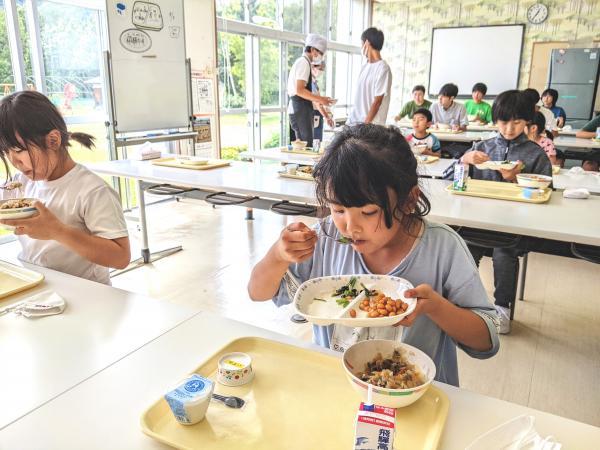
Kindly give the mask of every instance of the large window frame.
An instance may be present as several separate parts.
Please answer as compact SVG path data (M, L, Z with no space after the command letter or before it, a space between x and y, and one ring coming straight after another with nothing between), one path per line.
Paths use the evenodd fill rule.
M245 62L246 104L245 108L220 108L221 116L246 114L248 130L248 150L253 151L261 150L264 140L262 118L265 113L278 113L280 125L280 145L289 140L287 106L288 51L290 45L303 46L306 34L310 32L312 25L312 0L304 0L303 33L284 30L284 0L278 0L277 21L272 28L251 23L249 15L249 0L244 0L244 13L245 21L217 17L217 32L232 33L245 38ZM360 9L363 26L360 33L370 21L370 3L366 0L349 0L351 12L340 16L340 20L344 19L348 21L349 39L353 44L331 40L332 28L329 18L333 16L332 8L335 0L325 0L327 4L327 27L328 53L339 52L347 54L348 65L344 92L337 92L333 81L338 71L328 66L326 73L326 90L323 94L342 99L336 106L336 111L347 111L351 104L351 97L356 81L352 75L358 72L356 65L360 65L359 58L353 57L360 54L360 48L357 44L358 36L352 36L352 29L356 33L356 16L352 14L352 10ZM262 106L260 96L260 39L280 41L280 96L280 103L276 106ZM333 57L327 59L333 61Z

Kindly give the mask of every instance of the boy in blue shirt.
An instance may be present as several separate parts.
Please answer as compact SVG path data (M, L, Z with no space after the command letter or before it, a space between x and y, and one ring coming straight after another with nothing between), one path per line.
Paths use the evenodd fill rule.
M432 120L432 113L426 108L420 108L414 112L412 120L413 132L406 137L407 142L410 144L412 151L424 155L430 155L439 156L441 147L440 142L436 136L427 132L427 129L431 126ZM419 152L414 151L419 149L419 147L426 147L425 149Z
M462 162L473 165L484 163L489 160L498 161L516 161L516 166L510 170L497 170L472 168L472 178L493 181L516 182L516 174L521 173L552 175L552 166L544 150L536 143L528 139L524 131L533 118L535 109L533 104L525 93L515 90L502 92L495 100L492 109L493 120L498 127L499 134L495 137L475 143L472 149L461 158ZM494 283L495 287L494 295L496 308L500 322L500 333L507 335L510 331L509 307L515 302L519 264L518 257L523 253L513 248L493 248ZM488 249L481 247L468 245L477 265Z
M562 107L556 106L559 96L559 94L557 90L549 88L543 91L541 98L543 105L551 111L556 119L556 124L558 128L562 128L566 121L566 113Z

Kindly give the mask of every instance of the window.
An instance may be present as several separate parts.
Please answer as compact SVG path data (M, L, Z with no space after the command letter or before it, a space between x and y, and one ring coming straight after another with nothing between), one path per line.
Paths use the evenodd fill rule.
M222 157L229 159L237 159L240 152L248 149L249 135L249 119L246 104L246 69L245 58L246 38L240 35L222 32L218 32L218 60L220 105L222 109L220 122Z
M311 32L319 34L326 37L328 34L328 26L329 4L328 0L312 0L311 23Z
M282 0L283 4L283 30L290 31L301 33L304 31L304 0Z
M351 26L357 26L362 33L365 0L249 0L245 1L217 0L217 14L222 20L218 20L219 84L220 93L222 157L237 158L241 151L248 150L255 152L261 149L285 145L289 140L289 126L287 88L289 70L296 59L302 55L304 35L309 30L327 37L329 41L329 49L326 59L326 73L318 78L320 92L338 99L335 111L336 117L345 117L351 101L352 77L358 74L354 64L354 54L360 60L360 47L352 41ZM312 1L310 17L305 17L307 1ZM353 18L354 9L360 17Z
M217 0L216 5L217 14L219 17L241 21L245 21L244 4L244 0Z
M0 98L10 94L15 90L14 74L13 74L10 49L6 24L6 15L4 7L4 1L0 0Z

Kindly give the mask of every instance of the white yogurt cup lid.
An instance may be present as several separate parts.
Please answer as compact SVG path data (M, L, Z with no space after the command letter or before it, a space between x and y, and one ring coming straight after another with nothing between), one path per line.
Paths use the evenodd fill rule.
M234 371L238 370L242 370L247 367L251 365L251 357L244 353L238 352L230 353L223 355L219 361L219 366L224 369Z

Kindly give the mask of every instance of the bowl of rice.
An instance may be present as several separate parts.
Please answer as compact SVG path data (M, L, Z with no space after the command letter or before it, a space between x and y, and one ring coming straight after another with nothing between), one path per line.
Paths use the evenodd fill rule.
M17 199L0 200L0 220L5 220L22 219L30 217L37 213L37 209L32 205L35 199L29 198L21 198Z
M405 407L417 401L426 391L435 377L436 371L435 365L431 358L420 350L410 345L389 340L365 340L351 346L344 352L343 363L347 378L351 385L362 397L366 402L369 383L372 385L372 398L374 403L381 406L396 408Z

